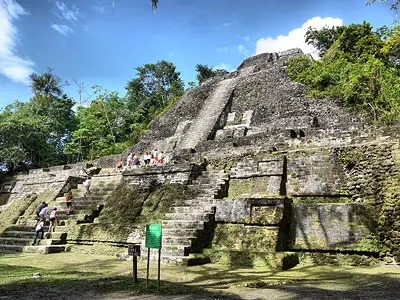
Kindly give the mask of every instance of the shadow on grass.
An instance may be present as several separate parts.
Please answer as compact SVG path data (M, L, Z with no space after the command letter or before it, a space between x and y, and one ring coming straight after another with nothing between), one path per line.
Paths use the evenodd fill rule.
M362 268L348 268L328 266L319 267L309 266L297 267L288 271L274 272L259 268L230 267L218 265L207 265L192 267L163 267L161 271L162 280L159 293L157 289L157 280L150 280L150 286L145 289L145 270L141 264L139 268L139 282L134 283L129 263L125 261L119 262L108 258L80 256L64 254L64 256L18 256L6 258L0 263L0 299L46 299L50 298L65 299L82 299L86 298L101 299L157 299L142 295L151 295L170 296L166 299L212 299L216 300L265 299L398 299L398 286L400 286L400 267ZM32 275L39 272L43 275L41 279L32 279ZM151 279L156 274L153 265Z
M41 269L37 267L17 266L13 266L0 264L0 284L3 276L8 276L8 283L0 285L0 299L48 299L51 294L51 298L64 299L81 299L87 297L99 298L104 297L112 300L113 294L122 295L125 297L133 297L146 294L167 296L174 295L192 295L193 299L218 299L241 300L240 296L225 294L218 294L211 292L199 287L187 286L185 284L170 282L162 280L160 284L160 291L157 290L157 280L149 280L149 285L146 289L144 279L140 279L135 283L131 275L122 276L120 275L111 276L106 273L100 275L96 272L89 272L70 270L71 271ZM41 278L33 279L32 276L35 272L43 274Z

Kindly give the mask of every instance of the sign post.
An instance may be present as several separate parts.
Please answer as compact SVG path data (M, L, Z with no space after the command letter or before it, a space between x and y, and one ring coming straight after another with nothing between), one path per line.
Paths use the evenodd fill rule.
M145 245L148 249L147 264L146 289L148 286L149 273L150 253L150 249L152 248L159 249L158 258L158 278L157 291L159 291L160 285L160 265L161 259L162 237L162 228L161 224L149 224L147 225L146 226L146 238Z
M133 277L135 282L139 281L138 280L137 273L137 257L140 256L140 244L128 244L128 254L129 256L133 256Z

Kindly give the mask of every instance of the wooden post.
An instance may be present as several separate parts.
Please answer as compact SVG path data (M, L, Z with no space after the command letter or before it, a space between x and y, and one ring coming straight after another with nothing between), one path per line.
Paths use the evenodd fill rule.
M161 256L161 248L159 248L158 251L158 279L157 290L159 293L160 285L160 272Z
M146 284L146 289L148 286L149 277L149 273L150 257L150 248L148 248L147 263L147 269Z
M135 256L133 256L133 277L135 282L138 282L137 269L137 257Z

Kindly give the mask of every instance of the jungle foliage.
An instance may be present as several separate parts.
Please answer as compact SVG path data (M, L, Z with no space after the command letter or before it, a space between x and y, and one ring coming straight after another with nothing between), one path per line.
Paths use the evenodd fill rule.
M165 61L160 61L154 64L148 64L136 68L137 73L135 77L127 83L126 89L127 93L124 97L119 96L117 92L108 91L99 86L94 86L92 94L94 97L88 105L73 100L64 93L64 84L61 79L50 70L41 74L33 73L30 77L33 97L27 102L16 101L5 107L0 113L0 170L12 172L35 168L94 159L105 155L121 153L136 140L158 114L180 97L184 91L184 85L176 68L173 64Z
M400 116L400 25L393 28L382 27L374 31L369 23L365 23L331 28L324 28L320 30L309 28L305 37L307 43L313 45L319 52L322 59L313 61L304 56L292 58L288 64L287 72L291 79L305 84L309 91L309 96L317 98L337 98L343 100L344 104L355 111L360 115L380 124L390 124L397 120Z

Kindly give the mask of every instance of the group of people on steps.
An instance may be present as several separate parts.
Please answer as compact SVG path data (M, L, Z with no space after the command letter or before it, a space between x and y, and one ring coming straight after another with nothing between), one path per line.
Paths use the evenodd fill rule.
M55 207L49 212L48 204L46 202L42 202L37 208L35 212L38 218L38 221L35 228L35 234L34 238L32 246L34 246L40 233L41 235L41 239L45 238L44 237L44 225L45 227L47 217L49 217L50 224L49 229L49 233L54 232L55 228L55 223L56 221L58 226L59 222L59 219L57 215L57 207ZM71 189L69 190L66 196L66 214L69 215L72 210L72 201L73 197ZM89 177L82 183L85 188L85 196L89 195L90 193L91 177Z
M162 151L159 152L156 148L152 151L147 151L144 153L142 159L139 154L129 153L126 160L126 165L124 165L122 157L117 163L117 169L120 169L132 167L138 168L141 167L145 167L153 165L164 165L166 162L166 158L164 152Z

